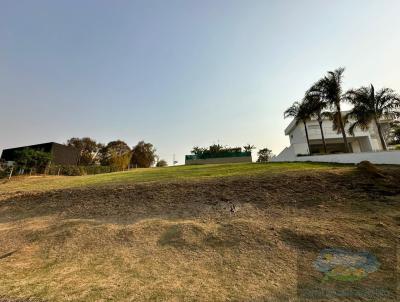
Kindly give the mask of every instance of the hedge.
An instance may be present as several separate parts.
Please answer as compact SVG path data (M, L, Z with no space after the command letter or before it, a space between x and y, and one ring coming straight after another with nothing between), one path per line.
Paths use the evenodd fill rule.
M251 156L251 152L241 152L225 151L221 151L212 153L208 151L202 154L194 155L186 155L185 158L187 160L206 159L213 158L217 158L236 157L247 157Z
M84 166L64 165L53 165L48 169L47 174L52 175L59 175L74 176L91 175L98 174L115 172L119 171L116 167L108 166Z

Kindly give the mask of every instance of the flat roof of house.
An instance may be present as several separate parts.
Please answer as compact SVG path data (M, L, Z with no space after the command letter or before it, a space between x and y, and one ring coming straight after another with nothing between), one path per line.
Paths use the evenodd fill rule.
M294 129L297 123L296 119L293 119L290 123L285 129L285 135L289 135L292 130ZM381 118L379 121L380 124L393 122L393 119L391 119ZM351 111L342 111L342 115L344 115ZM324 117L323 120L330 120L326 117ZM313 119L311 120L316 120L314 119Z
M63 145L55 142L47 142L45 143L34 144L30 145L20 146L9 148L3 149L3 151L6 150L10 150L24 148L37 147L41 146L56 145Z

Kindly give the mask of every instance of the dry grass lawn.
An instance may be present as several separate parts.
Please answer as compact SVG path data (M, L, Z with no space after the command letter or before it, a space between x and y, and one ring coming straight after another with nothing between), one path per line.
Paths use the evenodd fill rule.
M363 248L390 248L399 244L400 230L400 167L380 167L383 177L361 172L351 166L304 164L248 165L221 165L202 167L178 167L83 177L55 177L23 178L0 184L0 297L12 300L34 298L43 301L298 301L298 258L326 247ZM379 277L388 282L395 282L397 273L390 275L390 267L399 268L388 254L379 259L387 273ZM313 274L311 267L302 272L305 276Z

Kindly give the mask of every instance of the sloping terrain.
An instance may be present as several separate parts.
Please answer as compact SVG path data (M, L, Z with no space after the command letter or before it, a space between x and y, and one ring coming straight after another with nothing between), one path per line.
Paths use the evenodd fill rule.
M304 164L240 165L196 167L183 173L178 167L143 172L142 177L136 171L104 176L59 178L53 177L19 179L0 185L0 297L7 299L37 298L43 301L298 301L299 258L328 247L360 249L394 249L399 242L400 230L400 167L380 167L379 175L350 166ZM389 252L379 257L383 272L376 276L388 284L395 284L397 263ZM314 275L312 266L302 268L301 277Z

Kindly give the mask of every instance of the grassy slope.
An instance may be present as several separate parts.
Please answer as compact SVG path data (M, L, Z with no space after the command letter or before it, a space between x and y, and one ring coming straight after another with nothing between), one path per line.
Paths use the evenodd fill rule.
M167 181L190 180L231 176L246 176L261 173L287 173L292 171L334 168L343 166L332 164L306 163L280 163L260 164L250 163L248 164L231 164L180 166L164 168L140 169L135 169L125 172L120 172L80 177L59 177L49 176L45 177L41 176L35 177L17 177L10 181L3 180L2 185L0 182L0 193L44 191L50 190L89 186L90 185L104 185L130 183L140 183L154 181Z
M400 168L384 167L385 178L380 179L358 174L354 167L302 163L298 164L244 164L163 168L85 177L49 177L17 179L0 185L0 296L19 298L29 297L57 301L296 301L297 265L296 258L309 256L325 247L369 248L378 246L390 249L399 237L400 210L399 206ZM387 271L394 259L386 255L381 258L383 272L378 272L378 277L389 285L393 276ZM315 272L310 266L301 270L306 276L315 277ZM238 211L233 214L229 211L233 203Z

